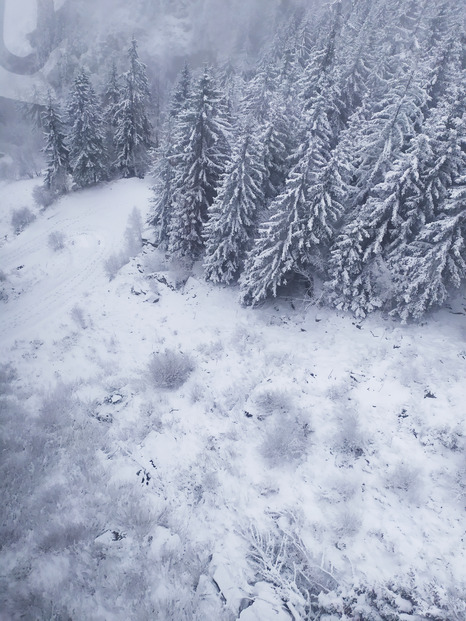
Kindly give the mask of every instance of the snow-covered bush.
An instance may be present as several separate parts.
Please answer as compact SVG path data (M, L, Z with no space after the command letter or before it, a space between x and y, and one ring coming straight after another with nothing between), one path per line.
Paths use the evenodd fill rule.
M11 392L11 383L17 378L17 374L15 369L9 364L0 364L0 396Z
M15 234L19 234L36 219L36 217L27 206L13 211L11 219L11 226L13 227Z
M187 380L194 369L194 363L190 356L179 352L167 349L163 352L157 353L153 355L148 365L148 369L150 381L153 387L163 389L174 390L182 386Z
M197 383L192 386L190 397L192 402L193 403L197 403L201 401L204 396L204 388L201 384Z
M191 262L183 258L175 257L169 262L169 267L171 279L174 283L175 289L179 289L184 286L186 282L190 276L192 272L191 266Z
M104 267L106 274L110 281L114 279L122 267L127 264L129 259L127 255L123 251L121 252L112 254L108 258L104 263Z
M334 537L335 537L335 543L341 550L342 544L344 545L347 540L355 536L360 530L362 522L361 517L356 513L347 509L342 509L335 517L332 524Z
M338 416L338 429L335 438L335 447L343 453L357 457L360 457L364 452L365 437L361 427L357 413L349 410Z
M73 387L69 385L60 382L52 389L45 393L42 399L42 404L40 408L39 413L42 428L50 433L62 427L66 427L67 423L70 419L75 403L73 399Z
M32 194L35 204L40 207L44 209L50 206L54 201L57 197L57 193L54 191L42 185L34 187Z
M271 389L262 390L255 395L253 400L259 415L268 416L274 413L288 413L293 407L291 398L289 394L279 389L275 389L271 388Z
M49 234L47 242L49 247L52 251L57 252L65 248L65 243L66 237L64 233L60 231L54 231Z
M266 532L261 532L253 526L243 535L249 545L249 561L255 573L256 581L263 581L273 585L277 593L277 598L284 602L293 619L304 619L317 618L309 614L316 611L315 603L320 593L326 593L337 588L338 584L333 576L325 570L321 563L316 563L310 551L296 532L296 524L292 524L285 530L277 526Z
M386 479L386 487L400 494L410 502L418 502L422 484L420 470L409 464L407 464L401 461L394 467L390 471Z
M125 243L123 249L119 252L111 254L104 263L104 267L106 274L110 281L114 279L121 268L128 263L130 259L138 254L142 248L142 222L139 210L135 206L128 219L128 223L124 235Z
M270 467L279 467L297 461L305 456L309 445L309 437L312 432L308 421L299 413L290 413L274 420L271 424L261 445L261 453L264 458Z

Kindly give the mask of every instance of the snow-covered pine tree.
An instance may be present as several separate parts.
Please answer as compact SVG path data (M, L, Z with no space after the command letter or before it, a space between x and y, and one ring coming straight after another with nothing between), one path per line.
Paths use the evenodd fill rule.
M399 275L405 267L405 256L427 225L431 232L430 222L444 212L444 207L448 202L454 179L464 175L465 165L463 146L464 141L458 128L462 123L460 118L464 107L464 86L456 85L451 87L441 105L428 113L425 104L427 97L420 85L429 72L424 70L411 79L419 81L415 89L422 95L417 102L403 96L395 109L398 116L389 125L390 132L381 134L384 146L377 149L379 155L371 174L365 180L366 186L363 192L356 192L354 206L334 246L329 267L328 298L338 308L350 310L362 316L390 300L393 274L397 275L398 290L402 281ZM412 110L411 116L403 118L404 104L409 104L405 111ZM364 172L358 169L356 178L363 179ZM396 123L401 123L395 135L391 135ZM398 309L403 297L398 296ZM462 83L458 73L455 81ZM430 115L423 121L425 112ZM363 154L368 157L369 149ZM387 137L391 138L386 146ZM449 213L440 218L447 218Z
M428 219L433 219L445 211L451 212L451 198L452 192L457 190L457 185L463 185L466 174L466 116L464 112L464 103L466 96L466 69L461 74L457 74L456 80L447 91L440 105L432 111L425 128L432 153L432 157L425 172L424 197Z
M44 180L44 185L53 195L58 196L68 190L68 179L70 170L69 157L69 151L66 145L66 135L65 126L62 120L61 115L57 106L53 101L49 92L48 104L42 115L42 126L45 139L45 146L43 149L46 159L46 170Z
M380 29L378 3L361 2L354 5L354 9L349 17L345 22L337 52L335 63L334 79L338 85L338 89L341 94L340 108L342 125L346 126L348 120L355 111L364 101L368 91L368 77L373 66L374 42Z
M239 112L242 96L244 89L244 78L240 72L230 59L220 65L217 75L218 84L220 89L224 95L226 106L231 116L236 118Z
M73 181L77 187L83 187L101 181L107 177L107 156L104 143L103 121L99 109L99 102L86 72L82 69L76 77L73 84L67 110L69 119L70 131L68 138L68 146L70 153L70 164Z
M362 258L367 242L367 231L361 226L361 222L357 219L353 219L344 227L344 231L337 236L335 242L331 247L328 265L329 278L325 284L327 289L326 300L339 310L348 310L354 313L356 317L363 318L368 313L381 307L382 301L376 285L380 272L379 266L375 261L364 271Z
M381 306L383 299L391 293L388 284L386 261L389 255L399 246L414 239L426 221L423 174L432 155L429 144L424 135L419 135L414 139L411 148L393 166L382 181L373 188L367 201L358 212L355 220L351 220L343 229L333 249L329 266L330 281L326 284L329 291L328 299L339 309L351 310L360 317Z
M174 170L174 164L173 141L171 128L171 124L168 122L166 133L162 143L161 148L157 150L156 154L154 170L155 183L153 187L153 196L151 200L153 207L152 216L149 223L156 228L156 243L165 247L168 241L170 226L170 222L173 214Z
M423 120L423 108L426 102L426 94L422 87L422 77L413 69L407 74L397 75L393 80L385 95L376 102L369 102L370 110L365 107L359 109L351 120L344 138L348 147L348 154L355 168L355 177L353 183L355 189L353 203L356 207L364 203L374 185L382 181L395 159L403 152L412 136L418 132Z
M204 230L206 249L204 265L206 278L214 282L230 283L237 278L243 266L246 253L250 246L257 222L257 215L263 204L262 179L264 172L262 165L260 149L249 127L240 140L221 184L217 198L209 209L209 217Z
M136 40L132 39L128 53L130 69L124 74L121 102L116 116L117 124L115 138L117 157L117 165L123 177L143 177L147 170L149 163L149 150L152 146L151 135L152 127L148 117L147 108L150 97L150 93L146 71L146 67L139 58Z
M175 129L173 196L173 209L169 232L169 249L172 253L194 259L198 257L204 246L203 235L203 228L208 216L208 209L216 197L220 179L225 170L230 152L229 139L230 130L227 112L222 105L222 95L215 85L211 69L206 67L191 96L186 110L179 115Z
M256 305L270 294L275 296L280 285L286 283L286 279L293 273L307 273L310 269L306 231L307 191L309 187L309 162L303 157L290 173L284 190L272 203L270 207L271 216L259 226L258 236L246 260L244 270L240 278L240 298L243 304Z
M246 85L244 98L241 106L244 114L257 121L258 124L262 124L269 118L272 96L276 92L278 81L278 69L266 55L262 60L256 73Z
M350 119L347 129L342 132L340 145L353 171L347 203L346 222L332 248L328 279L326 286L329 301L338 308L349 309L362 316L380 305L380 293L376 283L384 278L384 264L379 262L371 263L375 256L381 256L381 249L387 242L385 237L391 214L395 214L399 199L403 201L403 183L407 192L418 193L413 187L406 189L415 178L418 161L415 157L403 157L413 137L420 131L424 117L423 111L426 101L426 94L422 86L423 73L415 68L410 69L408 60L400 60L400 72L387 80L388 88L379 90L377 85L372 95L380 98L373 100L369 97ZM355 222L362 231L355 232ZM396 235L392 231L391 240ZM412 170L412 176L406 171Z
M314 271L322 272L324 254L334 234L334 225L341 216L346 189L342 176L344 169L343 159L338 151L333 152L335 141L334 130L329 121L329 115L333 114L336 97L330 85L324 90L325 95L317 96L307 114L308 133L305 141L291 158L295 163L288 176L283 190L270 204L271 217L260 226L259 235L247 258L244 273L240 279L242 302L255 305L270 293L276 296L277 288L294 273L300 274L312 281Z
M168 114L165 125L161 147L155 151L153 175L155 179L152 198L153 210L150 222L156 229L156 242L166 247L168 241L170 229L170 222L173 215L173 206L175 186L174 180L176 166L181 164L181 158L176 156L176 147L178 135L178 148L181 149L183 143L180 126L178 125L180 115L185 114L191 103L191 72L187 63L185 64L179 76L172 93L169 104Z
M113 63L104 90L102 97L104 112L105 136L105 143L108 155L109 165L109 175L115 175L117 168L117 154L115 137L117 126L117 116L122 97L122 88L115 61Z
M177 118L181 112L185 110L191 94L191 84L192 78L189 66L186 62L180 74L172 94L169 107L169 118Z
M278 107L274 107L270 121L267 122L261 136L261 141L262 157L264 169L263 181L265 199L270 200L275 198L282 188L288 172L288 156L290 152L288 148L289 144L286 120Z
M315 43L312 48L309 61L304 68L304 72L300 80L300 96L302 100L304 108L307 109L312 106L315 96L322 93L321 81L332 82L333 73L335 64L336 45L344 22L343 15L343 4L342 0L337 0L329 6L329 10L324 13L320 20Z
M405 247L402 258L397 264L394 280L395 284L394 309L391 314L400 316L405 322L410 318L419 319L429 310L443 305L453 290L466 281L466 192L463 188L461 195L454 196L457 204L461 201L462 206L455 209L456 213L450 216L443 214L436 220L427 224L414 242Z
M416 236L400 246L396 246L389 255L390 267L393 274L394 286L393 312L405 320L411 317L418 319L430 308L442 305L453 287L459 287L466 276L466 116L464 110L464 101L466 94L466 80L463 72L462 80L458 75L458 85L451 86L443 103L433 113L425 129L429 133L430 157L421 177L423 183L422 196L427 223Z

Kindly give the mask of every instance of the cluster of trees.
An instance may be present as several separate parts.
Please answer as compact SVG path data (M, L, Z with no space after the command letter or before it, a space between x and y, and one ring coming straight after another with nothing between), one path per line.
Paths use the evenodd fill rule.
M81 188L110 178L144 176L149 164L149 151L152 146L151 137L152 128L148 115L148 108L150 97L146 68L139 58L136 42L133 38L128 54L129 69L120 79L114 64L102 96L98 97L91 83L88 73L83 69L77 74L72 85L65 114L50 97L42 117L42 125L45 136L46 167L44 185L51 199L69 190L70 177L75 188Z
M465 120L466 69L464 5L453 0L336 0L319 21L300 11L280 30L254 70L238 72L229 64L215 71L207 67L195 80L186 66L180 75L166 115L163 144L156 155L153 222L159 243L174 255L203 260L206 277L214 282L239 282L243 303L255 305L278 292L280 286L298 277L311 283L317 276L324 284L323 298L333 306L362 316L381 307L405 319L421 317L426 311L445 302L452 288L460 286L466 276L466 143Z

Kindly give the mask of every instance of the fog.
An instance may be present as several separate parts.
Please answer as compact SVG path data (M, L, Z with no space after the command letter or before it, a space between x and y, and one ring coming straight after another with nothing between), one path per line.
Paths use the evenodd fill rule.
M127 47L133 35L138 41L140 56L146 64L153 92L157 91L157 98L167 93L177 73L187 60L194 68L205 62L216 63L231 59L243 68L254 64L265 43L271 41L278 23L286 23L295 8L305 0L39 0L0 0L0 31L3 35L0 44L0 176L14 177L37 174L41 162L38 147L41 141L40 130L34 129L24 115L24 105L43 106L49 91L63 102L79 67L83 67L91 73L97 90L101 88L113 61L124 72Z
M32 85L41 86L45 83L53 88L59 88L56 67L66 62L72 72L79 63L95 71L93 64L117 60L127 47L130 37L134 35L138 39L142 56L157 66L162 78L171 77L185 59L191 59L194 64L205 61L214 61L231 56L255 57L263 42L274 29L277 21L284 20L299 0L179 0L36 0L0 0L0 19L2 23L3 39L0 51L0 95L31 102ZM68 76L61 75L60 79L68 81Z

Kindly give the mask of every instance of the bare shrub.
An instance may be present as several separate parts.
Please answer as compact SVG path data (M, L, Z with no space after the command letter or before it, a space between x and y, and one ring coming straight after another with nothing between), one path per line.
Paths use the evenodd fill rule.
M65 248L65 241L66 237L64 233L59 231L54 231L49 234L47 243L49 247L52 251L57 252Z
M151 384L156 388L172 390L179 388L185 383L194 369L194 364L190 356L182 353L167 349L163 352L154 354L149 363L148 368Z
M294 462L305 456L309 445L309 437L312 432L309 423L299 414L289 414L275 421L268 431L261 446L261 452L270 467L277 467Z
M164 255L157 249L151 249L150 253L144 254L143 258L144 262L144 268L145 272L149 274L153 274L162 271L166 268L166 259Z
M207 357L212 360L218 360L222 357L224 350L224 346L222 341L219 338L218 340L209 342L210 343L204 343L198 346L198 351L203 354Z
M36 219L36 217L27 206L19 209L14 210L12 216L11 220L11 224L14 230L15 234L19 234Z

